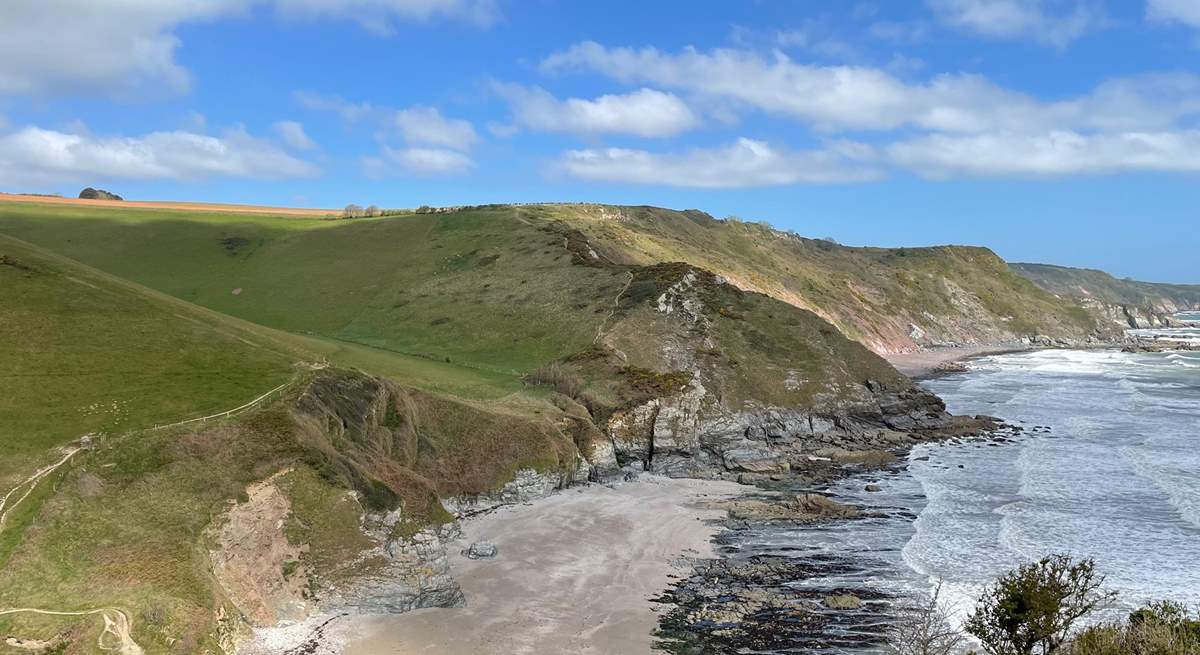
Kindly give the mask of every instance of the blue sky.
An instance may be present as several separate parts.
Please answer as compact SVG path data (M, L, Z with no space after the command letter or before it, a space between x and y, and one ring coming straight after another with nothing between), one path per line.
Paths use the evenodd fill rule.
M1009 259L1095 267L1142 279L1200 283L1200 229L1200 0L864 0L860 2L577 2L539 0L8 0L0 8L0 190L75 194L82 185L102 186L133 199L177 199L336 207L352 202L392 207L519 201L587 201L697 208L859 245L981 244Z

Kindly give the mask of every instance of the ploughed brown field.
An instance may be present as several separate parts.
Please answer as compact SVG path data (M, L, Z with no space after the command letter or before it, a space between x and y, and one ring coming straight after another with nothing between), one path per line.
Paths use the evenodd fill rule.
M126 209L165 209L282 215L313 216L319 217L337 215L340 210L311 208L272 207L268 206L210 203L163 201L142 201L86 199L50 196L0 193L0 202L31 202L45 204L53 204L108 207Z

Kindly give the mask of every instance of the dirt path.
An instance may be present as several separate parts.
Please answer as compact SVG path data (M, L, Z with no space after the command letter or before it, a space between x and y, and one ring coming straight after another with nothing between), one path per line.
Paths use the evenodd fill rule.
M0 501L0 533L4 529L9 513L29 496L43 478L51 474L67 462L83 448L80 447L70 447L65 450L62 458L56 462L40 469L28 478L11 489ZM11 497L23 488L25 488L25 492L18 498L10 503Z
M602 321L598 327L596 335L592 344L598 343L602 337L604 328L615 314L619 308L619 304L622 297L629 288L634 280L634 275L631 273L627 273L628 279L625 284L615 297L613 303L613 308Z
M28 613L57 616L83 616L100 614L104 622L104 628L98 639L97 645L100 650L111 652L117 652L121 655L143 655L144 650L131 638L132 622L124 611L114 608L104 608L80 611L67 611L49 610L34 608L0 608L0 615L23 613Z

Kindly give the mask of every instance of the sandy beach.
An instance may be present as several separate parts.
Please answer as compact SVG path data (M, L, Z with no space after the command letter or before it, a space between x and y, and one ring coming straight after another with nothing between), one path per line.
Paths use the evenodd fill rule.
M464 522L460 549L479 539L490 541L499 548L495 560L470 560L456 551L451 555L452 571L465 593L467 605L461 608L432 608L399 615L343 617L336 630L348 642L343 651L348 655L451 655L563 653L621 655L649 654L658 618L651 600L686 570L675 564L679 557L712 557L710 540L719 528L710 520L723 518L724 512L704 507L710 501L730 497L745 489L737 484L644 476L638 481L610 488L599 484L570 489L534 503L508 507Z
M883 355L898 370L909 377L918 378L932 374L938 366L948 362L959 361L981 356L1029 350L1029 346L1019 343L1007 344L966 345L958 347L932 348L912 353Z

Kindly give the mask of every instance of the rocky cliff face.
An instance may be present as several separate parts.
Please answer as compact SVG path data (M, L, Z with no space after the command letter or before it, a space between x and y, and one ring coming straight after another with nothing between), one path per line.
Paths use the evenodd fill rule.
M770 407L733 412L723 408L699 383L692 383L685 392L672 397L656 399L614 414L607 426L613 445L613 459L594 463L606 473L619 469L652 471L674 477L719 478L746 481L761 475L774 475L809 469L816 462L829 461L852 452L887 451L917 442L927 435L967 424L947 413L944 404L933 395L915 388L892 389L873 380L864 383L868 401L839 413L816 413L792 408Z
M1015 271L1051 293L1080 301L1084 306L1110 324L1125 328L1140 328L1169 327L1176 323L1172 316L1181 312L1200 310L1200 285L1163 284L1116 278L1104 271L1037 264L1020 263L1011 265Z

